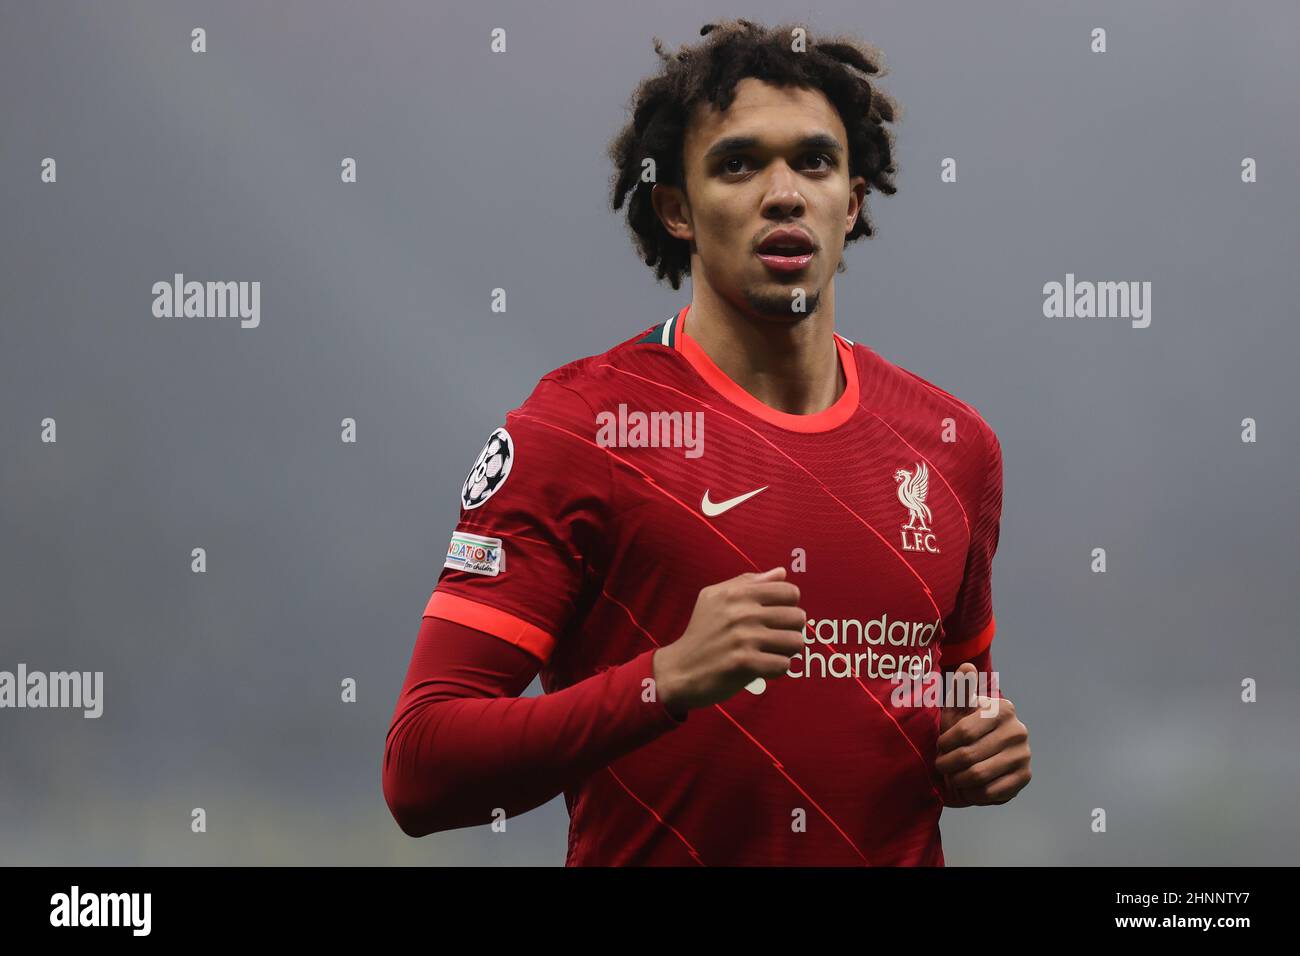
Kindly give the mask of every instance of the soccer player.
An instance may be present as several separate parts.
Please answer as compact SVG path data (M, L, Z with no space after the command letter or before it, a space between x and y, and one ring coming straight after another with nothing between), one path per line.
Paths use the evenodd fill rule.
M898 107L867 80L879 71L876 51L849 38L793 43L791 31L737 21L703 28L703 42L663 59L662 72L637 87L631 121L612 142L614 210L628 204L628 223L644 260L675 287L691 275L690 304L607 350L552 370L490 436L461 489L460 516L423 620L386 742L382 784L391 813L409 836L503 820L564 794L570 818L566 865L943 865L938 821L944 806L1006 803L1030 780L1027 733L1011 702L993 690L963 702L911 693L944 672L990 675L994 631L989 572L998 540L1002 491L1001 444L976 409L835 331L835 277L845 243L872 233L863 206L870 185L893 194L890 123ZM540 671L543 696L519 698Z

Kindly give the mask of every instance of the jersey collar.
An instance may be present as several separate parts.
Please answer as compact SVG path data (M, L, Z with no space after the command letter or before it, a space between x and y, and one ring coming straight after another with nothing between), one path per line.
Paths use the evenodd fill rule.
M846 379L846 388L832 405L820 412L808 415L791 414L770 407L746 391L726 375L686 332L686 319L690 306L688 304L662 326L660 342L679 351L706 383L727 400L758 418L783 429L805 433L823 432L836 427L849 419L858 405L859 395L858 370L851 343L835 332L834 337L838 357Z

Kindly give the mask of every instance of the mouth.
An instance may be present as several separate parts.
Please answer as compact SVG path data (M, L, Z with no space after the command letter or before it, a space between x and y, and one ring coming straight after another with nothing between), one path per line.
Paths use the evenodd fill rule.
M789 273L801 271L808 266L815 254L815 247L811 237L801 230L791 229L779 229L770 234L759 244L756 255L770 270L781 273Z

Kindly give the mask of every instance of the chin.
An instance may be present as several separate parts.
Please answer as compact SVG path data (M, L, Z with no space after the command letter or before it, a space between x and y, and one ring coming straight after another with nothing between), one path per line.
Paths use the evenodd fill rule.
M758 291L745 297L750 307L755 313L765 318L796 321L808 318L816 311L819 297L806 297L804 311L794 311L792 298L785 292Z

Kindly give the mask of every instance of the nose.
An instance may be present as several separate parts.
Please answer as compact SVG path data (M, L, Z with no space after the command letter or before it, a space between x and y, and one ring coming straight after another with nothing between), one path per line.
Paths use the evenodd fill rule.
M767 192L764 198L764 214L775 219L801 215L804 210L804 200L799 190L797 173L783 160L771 163L771 170Z

